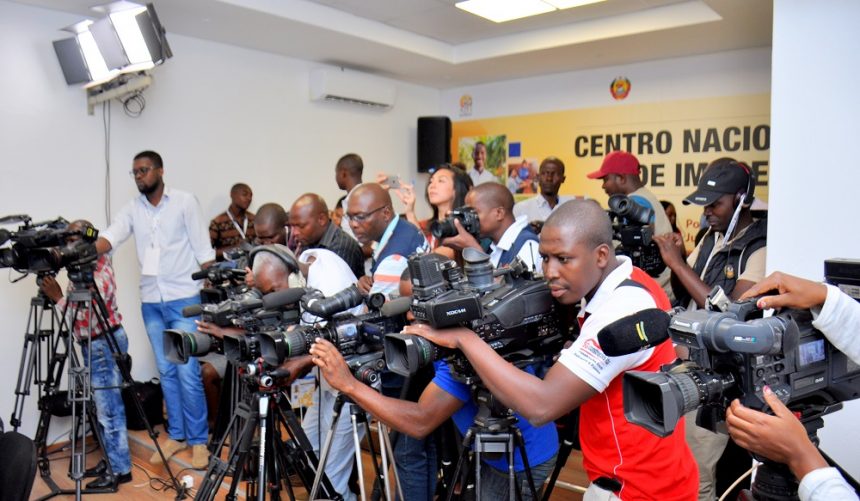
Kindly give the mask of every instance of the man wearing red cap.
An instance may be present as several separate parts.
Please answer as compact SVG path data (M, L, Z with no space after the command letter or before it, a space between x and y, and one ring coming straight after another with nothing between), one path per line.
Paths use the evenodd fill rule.
M638 159L631 153L620 150L611 152L605 156L600 169L586 175L591 179L602 179L602 189L610 196L617 194L626 195L640 205L651 208L654 212L654 217L652 221L654 228L654 235L661 235L674 233L672 227L657 197L649 190L645 186L640 177L640 165ZM671 273L668 267L655 279L666 293L670 300L675 300L670 281Z

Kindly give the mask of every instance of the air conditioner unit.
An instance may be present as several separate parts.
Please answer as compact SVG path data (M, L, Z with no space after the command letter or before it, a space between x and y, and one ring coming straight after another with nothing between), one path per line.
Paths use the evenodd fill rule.
M364 73L341 69L318 69L312 71L310 75L310 100L315 101L331 101L348 103L384 109L392 107L396 96L396 86L389 81Z

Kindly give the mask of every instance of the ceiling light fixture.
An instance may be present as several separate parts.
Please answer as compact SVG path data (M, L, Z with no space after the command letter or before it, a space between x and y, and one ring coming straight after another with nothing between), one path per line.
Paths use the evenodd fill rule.
M599 2L606 0L465 0L455 4L456 7L473 14L490 20L496 23L500 23L522 18Z

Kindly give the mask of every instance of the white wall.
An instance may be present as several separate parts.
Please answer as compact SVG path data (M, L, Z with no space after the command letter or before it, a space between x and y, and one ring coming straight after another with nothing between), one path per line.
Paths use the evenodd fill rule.
M860 95L840 83L860 80L860 32L856 29L860 21L860 3L851 0L808 2L777 0L774 4L771 166L768 270L780 270L817 280L823 279L823 260L833 257L860 258L860 236L853 218L857 213L857 188L860 184L860 172L856 161L857 114L860 109ZM822 448L844 466L855 478L860 476L860 429L856 424L860 411L860 401L846 403L844 410L825 418L825 427L820 433Z
M155 84L146 91L147 108L139 119L128 118L114 102L111 117L111 204L114 213L137 193L128 173L134 153L152 148L164 155L166 184L196 193L208 218L227 208L229 186L238 181L248 182L254 191L254 207L273 200L287 207L303 192L320 192L332 205L341 195L334 182L334 164L343 153L356 152L364 156L366 181L379 169L399 174L405 179L415 178L416 117L438 114L439 90L398 82L397 104L390 111L374 111L352 106L309 102L307 84L311 63L186 37L168 35L176 56L155 71ZM66 86L50 42L65 36L59 29L80 19L68 14L0 1L0 59L3 63L0 91L0 214L28 213L37 221L62 215L68 219L86 217L99 227L104 227L104 140L101 111L88 117L82 89ZM0 416L8 423L14 399L14 388L30 296L36 291L33 277L16 284L0 283L0 314L4 327L0 364L4 368L0 386ZM156 371L140 317L137 262L132 242L125 243L115 255L120 305L135 361L134 375L138 380L153 377ZM36 427L35 402L30 396L22 430L31 435Z
M442 92L442 112L456 121L605 106L622 106L633 104L699 98L764 93L770 91L770 48L760 48L645 62L621 66L616 66L449 89ZM609 92L610 82L620 75L631 80L631 92L624 101L614 101ZM464 93L473 97L472 116L460 116L459 99Z

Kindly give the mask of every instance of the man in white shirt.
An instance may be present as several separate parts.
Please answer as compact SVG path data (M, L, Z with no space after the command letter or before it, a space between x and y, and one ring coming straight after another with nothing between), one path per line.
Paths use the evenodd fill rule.
M558 194L559 189L565 180L565 165L561 159L551 156L544 159L540 164L538 176L541 194L519 202L515 204L513 211L514 217L526 216L528 222L544 222L559 205L573 198L569 196L562 196Z
M140 291L143 319L155 356L167 410L169 440L161 447L166 459L189 446L193 448L192 467L205 470L209 457L206 445L208 437L207 408L197 358L192 358L183 366L166 361L163 348L163 333L165 329L196 330L194 319L181 316L184 307L199 303L200 282L191 279L192 273L211 264L215 258L207 227L195 196L182 191L165 188L163 180L163 160L155 151L144 151L135 156L131 173L141 195L124 206L108 229L102 232L96 244L99 253L108 252L134 235L141 274ZM156 463L162 459L156 452L149 461Z
M494 267L508 265L518 257L531 270L541 271L541 261L538 249L538 237L530 228L526 216L514 218L513 211L514 202L512 194L505 186L495 183L486 183L475 187L468 193L465 199L466 205L474 209L478 216L480 229L479 238L490 238L490 260ZM483 250L477 238L466 231L457 219L455 225L459 231L458 235L443 240L442 244L458 250L468 247Z
M469 175L472 180L474 187L486 182L500 183L500 180L494 175L486 169L487 152L485 143L478 141L476 143L472 154L474 163L473 169L469 170Z

